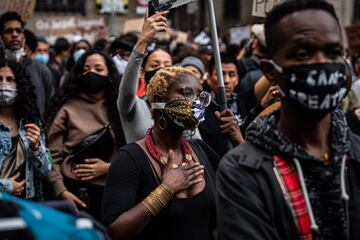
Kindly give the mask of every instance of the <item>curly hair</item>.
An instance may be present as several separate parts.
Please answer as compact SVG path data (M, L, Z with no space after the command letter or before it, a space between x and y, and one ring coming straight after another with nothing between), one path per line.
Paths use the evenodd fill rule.
M173 67L164 68L159 70L150 81L147 88L147 93L148 101L151 103L155 102L155 96L160 96L161 98L165 98L168 94L170 88L183 79L189 75L197 79L195 75L190 71L184 68L180 67L173 66Z
M46 122L48 127L53 122L56 115L60 108L69 100L74 97L78 95L81 91L81 83L80 81L82 77L84 65L87 58L92 55L97 54L101 55L104 58L109 74L108 76L110 83L105 89L105 106L107 107L109 120L112 128L115 132L117 145L118 147L122 146L125 142L125 140L120 120L120 116L117 107L116 102L118 94L119 85L120 81L120 77L116 68L115 64L109 55L102 51L91 49L82 55L71 71L64 84L57 94L53 98L49 107L49 111L46 115Z
M27 76L26 75L24 70L21 65L14 60L10 59L6 59L4 55L0 55L0 68L9 67L12 71L15 77L17 89L17 97L15 103L15 111L16 117L18 121L22 120L26 123L31 123L42 124L41 118L38 107L37 108L36 101L35 89Z

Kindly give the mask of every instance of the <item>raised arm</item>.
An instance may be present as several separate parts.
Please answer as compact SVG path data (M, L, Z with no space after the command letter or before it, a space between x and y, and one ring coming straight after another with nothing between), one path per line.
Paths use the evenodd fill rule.
M138 82L140 74L141 65L146 54L146 50L149 43L154 37L156 33L166 31L167 27L167 21L165 12L161 12L147 18L146 17L143 27L142 31L134 48L130 57L119 87L119 94L117 102L117 105L122 119L128 119L130 114L134 111L137 106L137 101L144 101L136 96L136 94L138 87Z

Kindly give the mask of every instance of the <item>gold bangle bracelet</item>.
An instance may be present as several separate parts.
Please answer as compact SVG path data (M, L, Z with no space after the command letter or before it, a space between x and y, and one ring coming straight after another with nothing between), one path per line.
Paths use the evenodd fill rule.
M153 216L156 216L157 215L156 210L152 208L152 207L147 201L143 200L142 203L146 209L150 211Z
M167 204L173 197L174 195L172 191L164 184L161 184L145 198L142 202L143 205L150 211L153 216L156 216Z
M168 193L169 197L173 198L172 197L174 196L174 192L171 190L170 189L166 184L163 183L159 186L161 187Z
M160 212L164 205L159 201L159 199L151 194L145 198L142 203L143 203L144 206L151 212L153 216L155 216Z
M155 189L152 193L157 197L167 203L167 202L171 200L172 197L160 186L159 187Z

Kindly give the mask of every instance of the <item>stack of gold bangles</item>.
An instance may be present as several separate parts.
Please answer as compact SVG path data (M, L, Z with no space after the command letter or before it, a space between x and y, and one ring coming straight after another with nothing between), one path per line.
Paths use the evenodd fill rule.
M143 205L151 212L153 216L155 216L166 206L169 201L173 198L174 194L165 184L160 184L157 188L148 195L142 202Z

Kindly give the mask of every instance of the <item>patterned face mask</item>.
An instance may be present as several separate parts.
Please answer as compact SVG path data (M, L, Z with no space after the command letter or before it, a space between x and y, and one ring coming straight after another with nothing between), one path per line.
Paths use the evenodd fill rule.
M171 100L166 103L151 103L152 109L164 110L168 117L177 125L181 127L185 130L190 130L192 131L196 129L201 122L205 120L204 115L205 117L205 111L206 107L210 104L211 100L210 94L206 92L202 92L197 99L187 98L176 98Z
M338 107L347 91L346 86L346 78L345 65L341 63L327 63L315 64L299 65L284 67L279 66L275 62L271 61L271 62L274 67L286 80L279 90L281 95L284 99L298 108L306 110L310 114L315 113L329 113Z
M0 106L8 106L12 105L15 101L17 96L17 90L16 85L11 84L7 84L1 83L0 86Z

